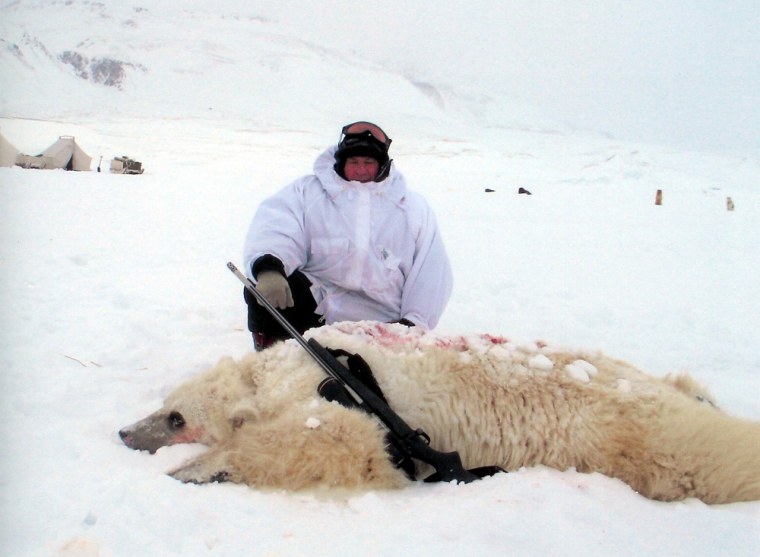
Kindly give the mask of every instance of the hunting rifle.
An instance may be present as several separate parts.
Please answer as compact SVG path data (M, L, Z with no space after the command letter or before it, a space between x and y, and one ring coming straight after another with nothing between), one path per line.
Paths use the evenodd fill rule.
M252 281L242 274L233 263L229 262L227 266L244 285L248 291L306 351L328 375L344 387L359 407L379 421L398 449L405 453L405 456L417 459L431 465L437 472L425 481L454 481L467 483L501 471L499 467L489 466L468 470L463 467L459 454L455 451L446 453L435 450L429 446L430 437L421 429L413 429L377 395L361 381L354 376L348 369L314 338L307 340L290 323L262 294L257 291Z

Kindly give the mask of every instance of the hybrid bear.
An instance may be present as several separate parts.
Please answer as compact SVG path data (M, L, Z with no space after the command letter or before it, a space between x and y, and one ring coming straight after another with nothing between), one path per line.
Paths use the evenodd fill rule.
M337 324L307 332L325 346L360 354L369 365L390 406L412 427L423 429L430 437L430 445L441 452L458 451L466 468L494 465L510 470L537 465L599 473L618 478L646 497L668 501L696 497L709 504L760 499L760 424L730 416L717 408L708 393L688 376L661 379L649 376L628 363L601 354L577 353L540 344L521 345L490 334L448 337L401 325L362 322ZM408 477L389 460L383 430L375 419L364 413L323 399L316 392L326 374L295 341L286 341L237 361L227 357L205 373L178 387L166 400L163 408L119 433L127 446L153 452L165 445L192 442L207 444L209 450L170 473L179 480L199 483L224 480L256 486L297 490L323 486L366 489L397 488L408 484ZM418 478L432 471L419 462Z

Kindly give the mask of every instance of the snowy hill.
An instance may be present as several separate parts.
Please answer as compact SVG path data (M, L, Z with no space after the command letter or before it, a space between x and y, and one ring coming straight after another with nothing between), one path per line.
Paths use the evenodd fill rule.
M33 0L2 5L0 62L15 86L2 92L5 113L14 114L26 96L54 85L59 97L68 98L66 112L95 107L151 116L241 117L256 123L296 127L304 112L323 125L347 114L375 114L404 133L419 133L425 122L460 111L482 116L481 125L523 126L557 129L557 121L613 133L616 137L646 139L659 143L755 154L760 147L760 38L754 30L760 25L760 10L739 0L698 9L676 2L660 7L644 2L615 2L602 8L580 2L552 3L514 1L495 7L491 0L479 0L443 8L428 0L412 3L395 0L358 7L344 0L315 5L281 2L247 4L229 0L122 3ZM75 77L121 89L121 95L108 94L104 88L76 89ZM54 108L55 96L49 95L44 106ZM32 118L28 104L21 112ZM540 116L534 105L552 117Z
M521 470L466 486L418 485L397 493L299 494L263 492L235 485L190 486L164 474L201 447L172 446L151 456L126 449L116 431L155 409L172 387L227 355L239 356L250 349L240 286L224 265L239 260L244 232L258 202L310 168L315 157L351 119L374 119L390 133L398 167L435 208L455 270L455 293L439 327L442 332L484 332L604 351L656 375L687 370L709 387L726 413L760 420L760 295L759 280L760 159L751 156L719 154L616 139L504 93L503 83L472 81L459 66L445 74L434 56L414 52L403 62L398 50L416 24L420 43L435 53L428 25L450 30L445 10L430 11L437 3L420 2L416 11L392 0L378 7L336 1L310 10L292 3L178 2L121 3L36 0L0 5L0 129L23 152L35 155L61 135L73 135L95 162L128 153L147 168L142 176L0 168L0 252L2 464L0 547L13 556L252 555L540 555L759 555L760 502L709 507L695 500L666 504L646 500L615 479L540 468ZM447 34L441 57L475 53L475 36ZM486 23L504 19L481 8L482 39L494 37ZM656 190L663 190L663 206L654 206ZM516 195L521 186L534 195Z
M55 84L58 95L47 95L48 104L36 108L53 108L60 97L66 98L66 114L90 114L118 107L133 116L156 118L243 119L255 125L300 130L305 114L321 123L332 123L337 115L344 118L347 113L396 114L399 120L439 119L447 104L445 93L427 84L388 70L365 59L282 33L279 24L237 8L231 12L185 7L185 3L162 3L149 9L124 5L117 7L102 4L44 2L35 9L48 13L49 24L18 25L4 33L3 63L16 85L4 93L3 103L7 114L23 113L30 117L28 97ZM9 14L16 12L21 19L35 8L26 5L8 7ZM82 18L63 32L56 21Z

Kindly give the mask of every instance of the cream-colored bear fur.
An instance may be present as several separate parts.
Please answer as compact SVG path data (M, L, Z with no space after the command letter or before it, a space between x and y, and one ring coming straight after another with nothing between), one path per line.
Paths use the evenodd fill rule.
M711 400L708 393L688 377L660 379L648 376L631 365L600 354L579 354L539 345L521 346L502 338L485 335L446 337L412 328L367 322L338 324L309 332L324 346L360 354L367 361L392 408L413 428L422 428L431 438L430 446L440 451L458 451L466 468L496 464L507 470L541 464L561 470L574 468L582 472L599 472L622 480L644 496L661 500L676 500L694 496L710 504L760 499L760 424L734 418L697 399ZM208 373L180 387L153 417L154 422L179 411L192 435L169 437L164 444L189 440L208 443L209 450L171 474L182 481L204 482L222 479L258 486L298 489L318 487L385 488L402 486L409 481L386 459L383 432L376 421L361 412L327 402L316 394L316 387L326 375L293 340L236 361L226 359ZM138 441L148 418L120 432L126 443L134 448L149 448ZM419 477L431 471L420 466Z

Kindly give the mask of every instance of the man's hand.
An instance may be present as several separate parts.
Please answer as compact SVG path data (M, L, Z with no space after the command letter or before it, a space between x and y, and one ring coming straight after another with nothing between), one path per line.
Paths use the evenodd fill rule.
M264 271L259 273L256 288L272 305L280 309L283 309L294 306L294 302L291 290L285 277L280 273L276 271Z

